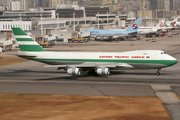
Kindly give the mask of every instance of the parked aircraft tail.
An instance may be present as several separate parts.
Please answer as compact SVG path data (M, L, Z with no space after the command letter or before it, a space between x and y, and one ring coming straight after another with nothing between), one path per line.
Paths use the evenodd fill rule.
M170 24L172 27L176 26L177 20L178 22L179 17L178 17L174 19Z
M161 20L156 26L158 28L162 28L164 26L165 22L165 20Z
M28 35L20 28L12 28L12 30L14 34L19 46L21 51L37 52L43 52L47 50L45 50L35 41Z
M140 18L138 19L131 25L125 30L127 31L138 31L139 26L140 26L142 19L143 18Z
M177 18L173 18L175 19L170 22L168 22L170 21L166 22L166 26L169 27L175 27L179 18L180 17L175 17Z

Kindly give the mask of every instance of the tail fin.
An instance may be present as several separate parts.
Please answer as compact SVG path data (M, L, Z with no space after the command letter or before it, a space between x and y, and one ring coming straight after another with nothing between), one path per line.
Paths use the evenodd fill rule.
M174 19L172 22L177 22L179 18L179 17L175 18Z
M139 26L140 26L142 19L143 18L140 18L138 19L130 26L125 30L127 31L138 31Z
M47 51L45 50L35 41L28 35L20 28L12 28L12 30L14 34L19 46L21 51L36 52L40 52Z
M165 20L161 20L156 26L158 28L162 28L164 26Z
M178 17L174 19L170 24L172 27L176 26L177 20L178 22L179 17Z

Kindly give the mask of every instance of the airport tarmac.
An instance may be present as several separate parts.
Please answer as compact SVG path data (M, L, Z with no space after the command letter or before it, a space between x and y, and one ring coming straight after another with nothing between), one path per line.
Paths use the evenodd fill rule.
M176 86L180 86L180 72L179 63L173 66L161 70L161 76L155 76L156 70L133 70L111 71L111 76L89 76L85 73L79 76L73 76L69 75L63 70L58 71L54 68L42 68L45 64L32 61L27 61L22 63L10 65L2 66L0 68L0 82L4 84L0 84L0 93L20 93L43 94L58 94L93 95L98 95L121 96L156 96L150 86L150 85L155 84L167 84L172 86L177 95L180 95L180 89ZM146 41L146 38L140 40L134 41L116 41L112 42L102 41L91 41L88 43L64 43L55 45L53 48L47 48L47 50L56 51L99 51L118 52L134 50L153 50L153 49L166 51L167 54L169 54L179 60L180 58L180 51L179 36L175 36L170 38L164 37L157 38L156 42ZM3 57L17 58L17 56L15 55L19 48L16 48L15 51L4 52L0 54L2 58ZM6 86L10 86L11 89L6 89L5 85ZM37 88L47 88L45 89L39 89Z
M84 95L107 96L157 96L156 91L151 87L154 85L167 85L172 89L169 91L174 93L178 96L180 96L180 62L175 65L161 70L161 76L155 76L156 70L133 70L111 71L110 76L89 76L85 73L79 76L73 76L69 75L63 70L58 71L54 68L45 68L43 67L45 64L32 61L27 61L22 63L4 66L0 66L0 93L8 93L31 94L50 94L73 95ZM91 41L87 43L64 43L55 45L53 48L47 48L47 50L54 51L93 51L102 52L106 51L111 52L118 52L136 50L163 50L180 61L180 43L179 36L175 36L170 38L164 37L156 38L156 42L146 41L146 38L140 40L134 41L116 41L112 42L102 41ZM0 57L4 57L17 58L15 55L19 48L16 48L15 51L0 53ZM166 109L171 111L178 108L170 106ZM178 102L174 104L179 104Z
M89 76L85 73L79 76L73 76L69 75L64 71L58 71L53 68L43 68L41 63L39 63L32 61L28 61L26 62L12 65L4 66L0 66L0 93L9 93L32 94L56 94L81 95L114 96L155 96L155 94L151 87L151 85L157 84L170 85L176 93L178 95L180 95L180 73L178 65L174 66L170 69L167 68L161 71L161 76L156 76L155 74L156 70L148 70L144 71L140 70L116 71L112 71L110 76Z

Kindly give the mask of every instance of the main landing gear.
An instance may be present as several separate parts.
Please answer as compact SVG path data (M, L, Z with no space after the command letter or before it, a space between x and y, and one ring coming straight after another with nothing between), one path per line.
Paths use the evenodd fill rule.
M96 70L91 70L87 72L87 74L93 76L98 74L94 71Z
M160 74L160 70L162 69L158 69L156 75L159 76Z

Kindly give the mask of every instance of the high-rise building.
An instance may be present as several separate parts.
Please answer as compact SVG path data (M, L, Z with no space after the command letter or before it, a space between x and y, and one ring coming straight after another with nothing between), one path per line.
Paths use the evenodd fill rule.
M170 1L168 0L164 0L164 9L166 10L170 10Z
M180 9L180 0L175 0L175 10L176 10Z
M42 0L38 0L38 5L39 7L43 7L43 1Z
M122 12L131 11L135 11L139 10L139 6L141 6L139 4L140 0L127 0L129 1L125 0L121 0L119 1L121 5L121 10Z
M34 1L35 0L0 0L0 5L5 6L10 9L12 4L10 3L13 2L20 2L21 10L29 10L29 8L32 8L34 4L33 5Z
M149 0L150 4L150 9L155 10L153 9L157 9L157 0Z
M157 9L164 9L164 0L157 0Z
M49 0L49 7L51 7L56 8L57 6L57 5L61 4L61 0Z
M50 7L49 1L52 1L50 0L40 0L42 3L42 7Z
M150 9L154 10L157 9L170 10L170 0L149 0L150 4Z
M0 5L5 7L6 9L10 9L10 5L12 4L10 4L12 0L0 0Z
M175 0L170 0L170 10L175 10Z
M139 7L140 10L149 10L149 0L140 0L139 3L140 6Z

